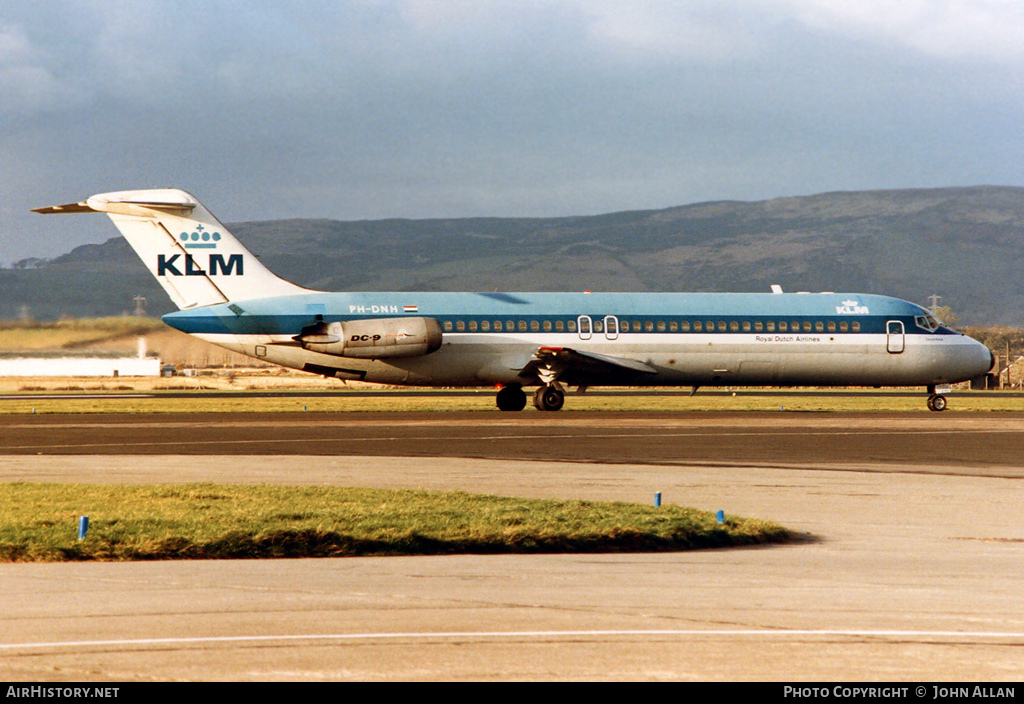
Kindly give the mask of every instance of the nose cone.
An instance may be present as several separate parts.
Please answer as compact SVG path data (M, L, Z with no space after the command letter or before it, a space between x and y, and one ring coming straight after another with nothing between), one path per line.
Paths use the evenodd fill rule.
M959 360L962 367L963 380L973 379L988 373L994 363L993 353L983 344L967 336Z

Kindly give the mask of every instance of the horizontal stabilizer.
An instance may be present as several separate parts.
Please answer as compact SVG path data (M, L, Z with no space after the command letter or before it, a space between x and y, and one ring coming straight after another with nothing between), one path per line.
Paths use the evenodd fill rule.
M34 212L44 214L95 212L84 200L83 202L37 208L31 210Z
M52 214L94 212L141 217L153 217L162 212L182 215L192 212L199 203L185 192L174 189L162 189L147 191L124 191L97 195L76 203L33 209L33 213Z

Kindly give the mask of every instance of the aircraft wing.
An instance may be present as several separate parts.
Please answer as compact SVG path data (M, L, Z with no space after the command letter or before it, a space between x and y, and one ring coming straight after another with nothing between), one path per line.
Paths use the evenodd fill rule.
M646 363L626 358L559 347L541 347L536 351L531 359L520 371L520 377L538 376L543 381L554 380L565 377L577 380L611 375L634 374L657 374L658 370Z

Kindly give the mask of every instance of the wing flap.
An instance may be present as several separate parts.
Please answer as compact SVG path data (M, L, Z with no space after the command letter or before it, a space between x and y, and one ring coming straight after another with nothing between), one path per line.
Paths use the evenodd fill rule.
M556 378L569 373L576 376L618 374L625 372L647 374L657 374L659 370L644 362L627 358L566 348L542 347L535 352L532 358L520 371L520 377L535 376Z

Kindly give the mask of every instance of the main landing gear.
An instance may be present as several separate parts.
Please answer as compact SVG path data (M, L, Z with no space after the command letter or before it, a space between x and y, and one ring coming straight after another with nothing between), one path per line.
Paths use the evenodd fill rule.
M504 387L498 391L496 398L498 408L502 411L521 411L525 408L526 402L526 395L520 386L516 385L511 385Z
M562 390L553 384L552 385L542 386L535 391L533 401L536 408L542 411L555 411L559 410L563 407L565 398Z
M534 405L538 410L547 411L557 411L563 407L565 398L562 389L552 384L539 387L534 394L533 401ZM526 394L519 385L509 385L501 389L497 394L496 399L497 407L502 411L520 411L525 408L527 399Z

